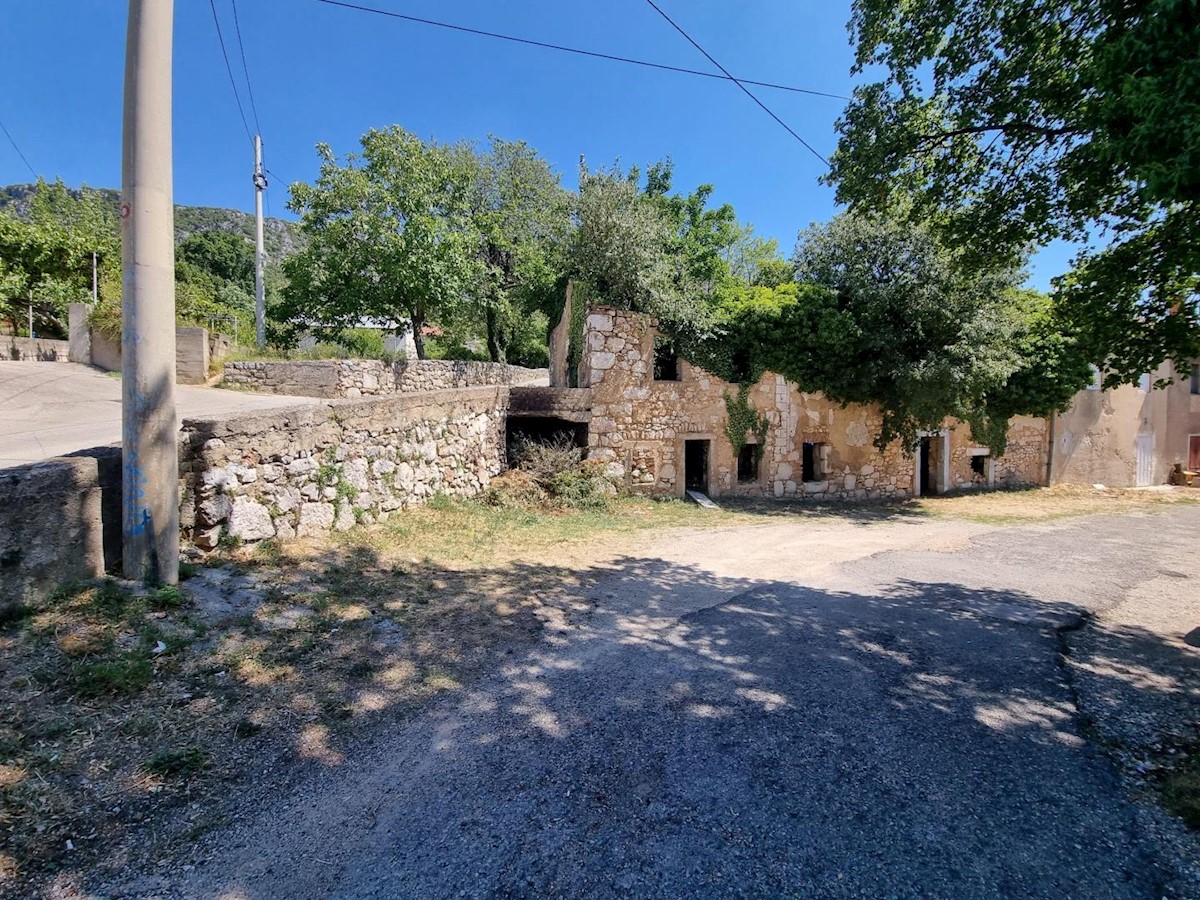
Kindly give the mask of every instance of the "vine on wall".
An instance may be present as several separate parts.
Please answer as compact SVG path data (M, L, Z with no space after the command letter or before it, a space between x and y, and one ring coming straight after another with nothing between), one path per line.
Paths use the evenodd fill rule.
M734 458L738 456L747 442L747 433L753 433L756 437L756 458L761 459L769 426L767 417L752 407L749 402L749 392L751 385L747 383L739 384L736 397L726 394L725 399L727 421L725 432L733 448Z

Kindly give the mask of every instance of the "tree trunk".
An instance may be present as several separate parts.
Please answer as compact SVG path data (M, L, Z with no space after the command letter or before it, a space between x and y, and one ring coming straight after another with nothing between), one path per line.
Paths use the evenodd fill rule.
M422 360L426 358L426 354L424 336L422 332L425 322L423 316L415 312L411 317L411 323L414 345L416 349L418 359Z
M487 336L487 345L490 358L494 362L505 362L505 356L501 341L495 308L489 303L485 308L485 317Z

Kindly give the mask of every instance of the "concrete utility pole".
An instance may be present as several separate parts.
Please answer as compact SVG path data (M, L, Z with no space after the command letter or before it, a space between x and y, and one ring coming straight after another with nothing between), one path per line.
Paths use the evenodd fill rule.
M123 466L122 509L124 577L164 584L177 584L179 563L179 525L177 431L175 407L175 320L172 158L172 68L173 0L129 0L124 95L122 191L122 286Z
M265 255L264 240L263 205L263 192L268 185L262 169L262 144L260 135L254 135L255 166L253 180L255 191L255 228L256 244L255 267L256 315L256 346L261 349L265 346L265 298L264 275Z
M29 295L28 318L28 324L29 338L32 339L35 337L33 327L33 292L31 288Z
M97 254L94 250L92 253L92 303L94 307L98 301L98 283L97 260Z

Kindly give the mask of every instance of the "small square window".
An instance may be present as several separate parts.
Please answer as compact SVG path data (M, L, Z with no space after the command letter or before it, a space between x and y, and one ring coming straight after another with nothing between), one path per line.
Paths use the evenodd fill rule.
M655 339L654 373L653 377L655 381L680 381L680 371L678 353L673 343L660 337Z
M737 463L737 479L739 483L752 483L758 480L760 454L758 445L747 443L739 451Z
M823 444L812 442L804 442L802 446L802 482L813 482L822 481L822 474L821 468Z
M987 483L987 463L990 458L988 455L975 455L970 458L970 464L972 475L972 483L977 484L983 484Z

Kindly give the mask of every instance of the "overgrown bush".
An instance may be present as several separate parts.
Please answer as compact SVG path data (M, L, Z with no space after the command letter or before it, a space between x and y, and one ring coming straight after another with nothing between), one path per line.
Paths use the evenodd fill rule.
M606 475L603 463L582 459L582 450L565 438L560 437L541 441L524 438L517 439L512 450L512 470L495 479L484 499L491 505L509 508L524 506L544 506L554 508L603 509L618 492L615 483Z

